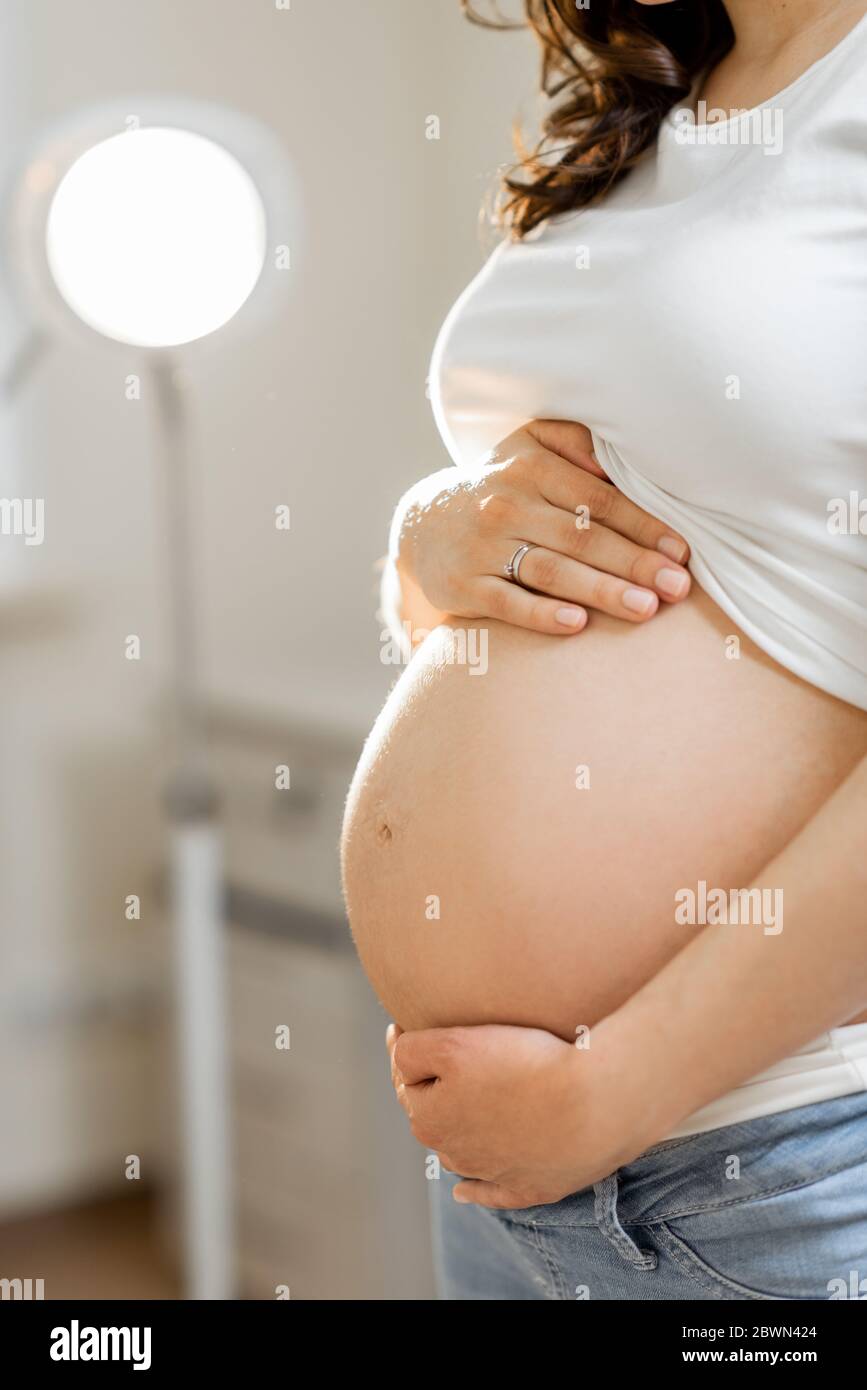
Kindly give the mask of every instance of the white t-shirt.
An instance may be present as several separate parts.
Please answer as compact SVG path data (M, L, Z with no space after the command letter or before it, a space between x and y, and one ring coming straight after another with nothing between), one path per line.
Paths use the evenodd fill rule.
M689 125L685 109L668 114L656 145L601 204L551 220L523 242L503 242L455 305L440 332L431 367L431 391L437 423L455 463L469 464L529 418L580 420L592 430L600 464L624 494L680 531L692 546L692 573L715 601L766 652L805 680L863 709L867 705L867 17L830 52L775 98L724 125Z

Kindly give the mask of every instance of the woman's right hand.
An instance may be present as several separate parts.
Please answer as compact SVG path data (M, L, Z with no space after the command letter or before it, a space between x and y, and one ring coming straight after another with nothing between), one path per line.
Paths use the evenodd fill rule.
M391 554L399 576L420 590L433 610L463 618L491 618L549 634L577 633L587 624L589 607L636 624L654 616L661 600L676 603L689 593L688 546L679 535L626 498L607 479L592 451L591 433L580 423L535 420L501 442L475 471L446 469L412 488L398 509L392 529ZM520 585L505 577L505 566L521 544L533 545L520 564Z

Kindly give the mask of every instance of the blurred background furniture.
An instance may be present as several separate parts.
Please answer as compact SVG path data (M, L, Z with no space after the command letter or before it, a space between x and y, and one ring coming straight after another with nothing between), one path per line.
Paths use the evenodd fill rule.
M243 1297L274 1298L280 1285L301 1299L418 1299L432 1297L423 1151L412 1141L391 1090L384 1044L386 1020L360 970L343 913L336 851L345 792L359 752L357 744L320 728L270 721L221 705L208 710L205 721L221 809L228 891L230 1057L235 1171L234 1210L239 1288ZM178 1231L171 1161L166 1168L166 1233ZM290 768L290 788L275 787L277 766ZM174 1107L166 1102L162 1112L170 1133ZM169 1052L163 1074L168 1084L173 1076ZM320 853L324 842L335 847L331 857Z

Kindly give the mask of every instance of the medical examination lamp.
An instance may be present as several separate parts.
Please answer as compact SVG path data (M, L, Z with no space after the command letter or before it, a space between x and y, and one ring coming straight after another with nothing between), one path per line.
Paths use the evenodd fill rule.
M216 797L207 770L200 728L195 603L191 559L188 417L181 361L238 335L278 309L288 289L288 252L297 214L284 155L270 132L237 112L198 103L149 97L67 119L30 160L11 200L11 261L37 307L37 322L9 377L17 380L53 339L70 334L132 357L141 366L142 396L152 400L157 426L166 540L168 610L171 630L170 698L176 765L168 788L172 913L177 987L185 1273L189 1298L230 1298L233 1290L224 969L223 881Z

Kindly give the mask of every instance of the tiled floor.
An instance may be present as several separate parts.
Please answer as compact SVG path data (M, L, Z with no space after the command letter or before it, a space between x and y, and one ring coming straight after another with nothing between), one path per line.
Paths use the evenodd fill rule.
M154 1235L153 1201L146 1196L113 1200L11 1222L0 1225L0 1278L44 1279L45 1299L176 1299L181 1296L176 1276L158 1247Z

